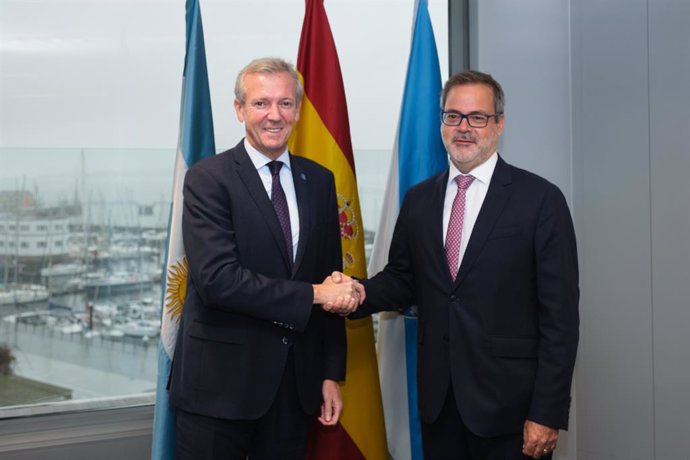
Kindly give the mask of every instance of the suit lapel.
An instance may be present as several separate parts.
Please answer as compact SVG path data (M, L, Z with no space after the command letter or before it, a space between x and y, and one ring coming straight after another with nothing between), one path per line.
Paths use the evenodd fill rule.
M445 243L443 239L443 217L445 196L448 182L449 169L446 169L445 173L439 175L434 182L432 196L429 205L430 218L429 221L429 230L432 236L429 240L433 246L430 253L438 256L432 258L434 265L433 269L444 276L448 285L452 280L445 254Z
M295 157L290 154L290 160L294 186L295 190L299 216L299 227L300 227L297 251L293 268L293 275L296 273L302 261L306 246L309 234L310 223L309 219L310 199L308 191L308 178L299 161L295 161Z
M511 192L511 178L509 165L499 156L488 190L475 224L454 285L457 286L462 282L480 253L486 241L503 209L507 202Z
M235 162L237 166L237 172L240 179L244 184L250 197L252 198L263 217L271 232L276 243L279 247L286 267L290 267L285 239L273 206L256 169L245 149L242 140L235 148L233 152Z

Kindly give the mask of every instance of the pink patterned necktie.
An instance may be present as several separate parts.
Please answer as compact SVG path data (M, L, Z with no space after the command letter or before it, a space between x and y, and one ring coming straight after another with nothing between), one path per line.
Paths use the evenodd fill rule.
M460 249L462 237L462 232L466 199L466 192L473 181L474 177L470 175L467 176L459 175L454 178L457 185L457 192L455 197L453 203L446 236L445 249L446 257L452 279L455 281L458 272L459 266L458 266Z

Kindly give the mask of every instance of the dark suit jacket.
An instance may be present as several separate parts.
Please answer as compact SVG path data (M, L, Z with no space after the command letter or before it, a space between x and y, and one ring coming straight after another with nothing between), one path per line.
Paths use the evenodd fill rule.
M565 199L558 188L540 177L507 164L499 157L488 191L472 233L455 282L451 278L445 257L442 230L443 203L447 184L448 170L413 187L407 193L397 221L391 245L388 264L381 273L364 282L368 299L358 315L384 309L391 310L415 303L418 307L418 376L420 416L426 424L437 418L443 405L451 379L459 411L466 425L477 435L488 437L520 432L526 418L554 428L567 428L572 376L578 339L578 265L573 225Z
M224 419L255 419L266 413L276 393L284 371L289 347L293 347L297 385L302 406L309 414L317 411L322 401L321 388L323 379L344 380L346 349L344 323L338 316L324 313L313 301L312 283L319 283L334 270L341 270L342 260L334 178L330 171L307 159L291 156L291 164L299 212L300 232L294 267L290 272L285 239L270 200L257 172L241 141L235 148L198 162L186 173L184 189L183 232L185 250L189 263L187 294L174 357L170 386L170 398L173 405L186 411Z

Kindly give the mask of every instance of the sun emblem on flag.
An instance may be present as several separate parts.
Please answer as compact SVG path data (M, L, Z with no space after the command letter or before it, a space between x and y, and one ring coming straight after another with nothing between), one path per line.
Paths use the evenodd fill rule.
M181 316L186 294L186 285L188 270L188 262L185 256L182 259L171 264L168 270L166 285L166 294L165 309L170 318L176 322L180 321Z

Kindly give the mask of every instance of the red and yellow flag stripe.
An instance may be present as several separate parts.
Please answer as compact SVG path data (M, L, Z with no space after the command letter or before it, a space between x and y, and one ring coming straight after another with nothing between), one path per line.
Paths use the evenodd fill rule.
M336 49L322 0L306 0L306 9L300 42L297 66L305 90L299 121L290 139L289 148L292 153L309 158L325 166L334 173L339 207L344 272L350 276L367 277L364 250L364 231L357 188L345 93ZM308 454L309 458L386 460L388 456L372 324L371 318L347 322L348 353L346 383L341 387L345 407L338 427L334 430L319 428L312 438Z

